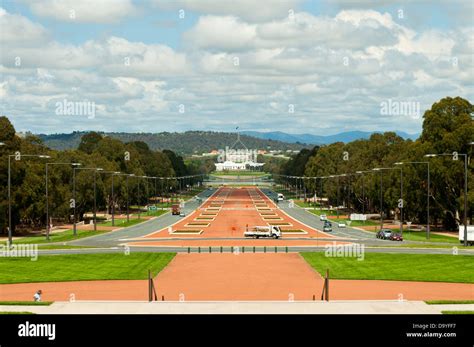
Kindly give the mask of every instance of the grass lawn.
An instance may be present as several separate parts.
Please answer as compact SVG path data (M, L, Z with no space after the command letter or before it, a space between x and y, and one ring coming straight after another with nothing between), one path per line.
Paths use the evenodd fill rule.
M46 250L65 249L79 249L96 248L98 247L92 246L80 246L72 245L56 244L52 245L46 244L41 244L38 246L39 250Z
M33 312L25 311L21 311L15 312L11 311L7 311L1 312L0 310L0 315L31 315L35 314Z
M307 210L307 211L316 215L326 214L328 216L337 216L337 211L333 210L321 209L323 210L318 209L314 210L310 209L311 210ZM342 214L344 213L340 213L340 216L344 215Z
M370 248L382 248L389 247L398 248L396 247L403 248L421 248L419 249L426 248L446 248L453 249L453 247L458 247L456 248L460 250L463 249L470 250L474 250L472 246L453 245L441 244L443 243L435 244L431 244L427 242L415 243L402 243L394 241L390 244L386 244L379 246L370 246Z
M270 174L264 172L258 171L221 171L219 172L214 172L209 175L212 176L266 176Z
M429 301L425 301L425 303L430 305L449 304L474 304L474 300L427 300Z
M293 202L298 206L304 208L319 208L319 204L315 204L311 202L305 202L302 200L297 200Z
M61 281L92 280L119 280L146 279L149 268L154 276L164 268L174 256L174 253L131 253L127 255L121 253L113 254L82 254L60 255L45 255L39 256L37 261L32 261L28 258L0 258L0 283L4 284L9 283L16 283Z
M441 311L442 314L452 314L456 315L463 314L470 314L468 315L474 314L474 311Z
M0 306L4 306L8 305L15 306L49 306L54 302L43 301L39 302L29 301L0 301Z
M301 253L304 259L317 271L322 275L325 273L326 269L330 269L330 278L337 279L385 280L421 281L436 282L451 282L474 283L474 260L472 256L464 255L414 254L401 254L365 253L365 259L359 262L356 257L326 257L324 252L313 253Z
M337 219L332 219L329 221L339 222L343 222L349 225L348 222L350 222L350 226L352 227L371 226L376 226L380 225L380 223L375 221L370 220L364 221L354 220L356 221L350 221L349 219L345 218L338 218L340 219L335 218Z
M432 242L444 242L451 243L459 245L461 245L461 244L457 238L444 235L441 235L430 233L430 240L426 239L426 232L424 231L404 231L403 236L405 240L417 241Z
M114 226L117 227L127 227L135 225L143 222L146 221L145 219L131 218L128 222L126 218L123 219L115 219ZM107 221L109 222L105 222L97 225L109 227L113 226L111 221Z
M437 242L452 243L454 247L454 245L463 246L456 237L451 237L449 236L430 233L430 237L429 241L426 237L426 231L413 231L403 230L403 236L404 240L414 241L431 242ZM399 232L399 228L392 228L393 231ZM366 230L368 231L375 232L374 230ZM355 226L353 223L351 226Z
M73 229L67 230L62 232L50 234L50 239L51 240L47 241L45 235L35 236L30 236L17 239L12 241L13 243L22 244L37 244L41 245L45 244L45 245L54 243L71 241L101 234L105 233L110 231L103 231L99 230L95 231L91 230L77 230L77 234L75 237L73 234Z

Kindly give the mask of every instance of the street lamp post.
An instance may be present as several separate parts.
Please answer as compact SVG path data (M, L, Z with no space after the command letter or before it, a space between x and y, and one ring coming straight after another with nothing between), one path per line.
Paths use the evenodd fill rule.
M51 157L47 155L23 155L19 152L16 152L16 153L12 155L8 155L8 206L9 216L8 237L8 242L9 248L12 244L12 220L11 199L11 158L15 156L15 160L19 161L23 157L32 157L44 159L48 159Z
M129 177L133 177L136 175L132 174L127 174L126 177L126 181L127 199L126 207L127 215L127 222L129 222L129 203L130 205L129 196L130 198L129 191Z
M467 154L463 154L455 152L451 154L447 153L439 154L429 154L425 155L425 157L432 158L432 157L443 156L452 156L453 160L457 160L458 155L459 156L463 156L464 158L464 214L463 218L464 230L464 246L467 246L467 196L468 188L467 190L468 185L467 170L467 161L468 157Z
M394 164L396 165L411 164L426 164L427 166L427 219L426 234L426 238L430 240L430 163L428 162L412 161L408 161L410 162L398 162Z
M49 216L49 205L48 186L49 181L48 178L48 166L51 165L70 165L74 167L76 166L80 166L82 164L78 163L46 163L45 166L45 183L46 203L46 240L50 241L50 229L51 231ZM75 199L74 196L73 199ZM75 205L75 200L74 203Z
M115 208L114 189L114 176L122 174L120 173L122 172L114 171L104 171L100 170L100 173L105 174L111 174L112 179L111 186L111 197L112 203L111 201L112 207L111 205L112 222L112 226L115 226Z
M368 170L359 171L356 171L356 174L358 174L362 175L362 210L362 214L365 214L366 201L365 188L365 178L364 174L367 173L371 173L374 171Z
M379 171L380 173L380 218L381 222L380 226L380 230L382 230L383 226L383 179L382 170L379 168L374 168L373 171Z
M376 168L372 170L375 171L380 171L380 172L384 170L392 170L399 169L400 171L400 206L399 204L400 212L400 233L403 233L403 171L401 167L385 167L383 168ZM383 197L382 182L382 174L381 176L381 200L382 202ZM381 202L381 209L383 207ZM382 224L380 225L383 225L383 221Z
M96 231L96 211L95 213L96 205L96 172L99 171L103 171L103 169L101 168L79 168L75 167L74 169L73 167L73 192L74 208L73 229L73 234L77 236L77 230L76 221L77 223L76 214L76 181L75 183L76 177L75 170L94 170L94 231Z

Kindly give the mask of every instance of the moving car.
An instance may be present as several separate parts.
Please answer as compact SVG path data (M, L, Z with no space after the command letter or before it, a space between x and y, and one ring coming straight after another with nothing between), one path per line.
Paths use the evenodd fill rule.
M389 238L390 240L395 241L403 241L403 237L401 233L392 233Z
M383 229L378 232L377 231L376 237L382 239L389 239L392 233L393 232L389 229Z
M284 199L284 195L282 193L278 193L277 201L278 200L279 201L283 201Z
M326 220L323 227L323 231L326 232L332 232L332 223Z
M339 228L345 228L346 226L347 225L343 222L338 222L337 225Z
M325 214L321 214L320 217L320 221L327 221L327 215Z

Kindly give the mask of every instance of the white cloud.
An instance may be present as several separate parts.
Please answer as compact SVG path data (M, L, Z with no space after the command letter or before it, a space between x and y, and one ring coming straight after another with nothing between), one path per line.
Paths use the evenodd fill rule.
M42 25L32 22L27 18L23 16L9 13L0 7L0 44L3 48L7 45L10 47L25 44L38 46L45 42L48 36L46 30Z
M40 1L32 0L21 0L26 3L34 14L43 17L47 17L62 21L73 23L115 23L127 16L135 14L137 11L131 0L82 0L78 1L74 0L44 0Z
M295 11L304 0L267 0L263 3L255 0L223 0L219 1L211 0L177 0L173 1L165 0L153 0L152 2L161 9L177 11L181 9L202 14L212 15L235 16L251 22L257 22L268 21L274 19L280 19L288 16L290 10Z
M337 132L343 126L369 130L397 129L413 132L420 128L421 121L408 116L378 117L380 101L388 100L416 100L425 108L446 95L473 97L473 28L463 28L414 30L394 21L390 14L369 10L345 10L332 17L296 12L293 18L284 17L253 21L235 13L220 15L222 8L200 17L183 35L184 43L174 48L158 43L144 43L110 35L75 44L53 41L45 28L22 16L0 12L0 21L14 18L17 25L15 31L27 33L22 40L11 41L16 33L10 31L11 40L2 43L6 48L0 57L2 112L14 118L20 129L49 132L88 129L127 131L172 131L192 128L222 130L238 123L244 128L257 128L266 122L278 130L293 132ZM54 102L65 98L72 100L92 100L98 105L96 119L64 118L54 116ZM22 56L22 64L19 68L12 62L16 56ZM295 114L288 113L288 104L295 104ZM179 104L185 105L185 114L178 113Z

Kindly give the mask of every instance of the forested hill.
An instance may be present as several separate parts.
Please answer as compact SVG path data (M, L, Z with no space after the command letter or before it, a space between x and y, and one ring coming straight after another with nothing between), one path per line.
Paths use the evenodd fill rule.
M233 145L237 137L235 133L198 131L186 131L188 132L176 133L165 132L159 133L104 133L102 134L125 142L142 141L148 144L151 149L155 150L170 149L181 154L199 154L208 152L214 149L223 149L227 146ZM313 146L297 143L289 143L267 139L262 139L246 135L241 135L241 140L247 148L252 149L293 150L299 150L303 148L309 148ZM81 137L88 132L74 132L69 134L54 134L48 135L40 134L36 136L41 138L47 146L53 149L60 150L77 148L80 142Z

